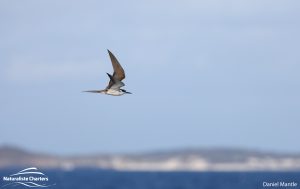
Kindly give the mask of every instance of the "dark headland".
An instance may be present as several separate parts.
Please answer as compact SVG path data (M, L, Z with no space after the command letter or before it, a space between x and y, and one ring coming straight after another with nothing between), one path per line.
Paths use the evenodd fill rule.
M67 156L62 156L33 152L10 146L0 146L0 169L15 167L33 167L69 170L77 168L92 168L133 171L300 171L300 154L291 154L267 152L252 150L221 148L211 148L187 149L164 151L160 151L136 154L99 154L89 155Z

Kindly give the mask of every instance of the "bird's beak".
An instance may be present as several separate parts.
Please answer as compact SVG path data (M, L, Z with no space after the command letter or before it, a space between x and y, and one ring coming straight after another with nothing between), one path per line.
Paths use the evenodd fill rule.
M127 92L127 91L124 93L129 94L133 94L131 92Z

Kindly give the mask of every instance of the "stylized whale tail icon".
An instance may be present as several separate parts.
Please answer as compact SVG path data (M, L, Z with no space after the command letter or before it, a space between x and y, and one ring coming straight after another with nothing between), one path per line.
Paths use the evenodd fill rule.
M27 168L22 170L17 173L11 175L9 176L14 176L28 174L33 174L44 175L46 175L41 172L37 171L38 169L34 167L30 167L32 168Z

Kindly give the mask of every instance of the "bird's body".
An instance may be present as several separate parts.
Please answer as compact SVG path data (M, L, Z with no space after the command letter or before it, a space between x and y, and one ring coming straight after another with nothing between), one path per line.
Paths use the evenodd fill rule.
M107 89L109 90L105 91L105 93L104 94L116 96L120 96L126 93L120 90Z
M125 78L125 73L123 68L122 68L120 64L114 55L108 50L108 51L112 64L114 70L113 75L110 75L108 72L107 75L109 76L110 80L108 85L105 89L101 90L95 90L83 91L86 92L98 93L115 96L120 96L126 94L132 94L123 89L120 88L126 85L121 81Z

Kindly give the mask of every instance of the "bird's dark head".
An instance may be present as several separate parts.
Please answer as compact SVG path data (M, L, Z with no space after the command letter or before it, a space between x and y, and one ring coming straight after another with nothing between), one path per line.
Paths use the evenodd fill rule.
M126 94L133 94L130 92L128 92L124 89L119 89Z

